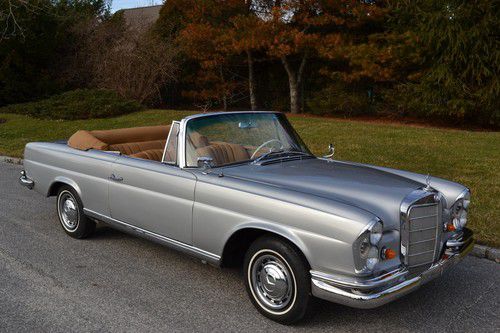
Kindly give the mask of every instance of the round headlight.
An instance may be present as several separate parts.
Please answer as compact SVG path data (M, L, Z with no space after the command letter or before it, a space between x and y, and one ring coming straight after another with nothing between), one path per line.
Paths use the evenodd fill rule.
M371 248L368 235L363 235L365 236L361 238L359 248L359 255L361 258L366 260L367 259Z
M453 217L452 223L457 230L460 230L464 228L467 222L467 211L464 207L462 203L456 203L458 204L456 208L454 208Z
M470 192L467 190L462 193L457 200L453 206L451 210L451 220L456 230L461 230L466 226L467 220L468 209L470 202Z
M379 252L377 247L372 246L370 249L367 260L366 261L366 266L369 270L373 270L375 266L379 261Z
M368 273L374 269L376 265L379 261L379 250L378 246L383 234L383 225L378 219L368 227L363 234L359 236L359 237L354 244L354 253L356 268L358 272Z
M378 245L382 237L383 230L383 226L381 222L379 221L373 225L373 226L370 231L370 243L373 245Z

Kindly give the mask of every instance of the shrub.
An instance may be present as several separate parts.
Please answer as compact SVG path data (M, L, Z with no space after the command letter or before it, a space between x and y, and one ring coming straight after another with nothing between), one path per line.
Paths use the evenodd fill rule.
M23 114L39 118L72 120L79 119L104 118L111 117L134 112L141 110L142 106L138 102L122 98L117 93L108 90L92 89L77 89L39 101L27 103L10 105L0 109L1 113L10 113Z
M311 94L311 97L306 100L307 110L309 113L319 115L329 115L354 116L368 114L373 112L370 102L370 98L367 91L359 88L352 88L340 82L326 86L320 90Z

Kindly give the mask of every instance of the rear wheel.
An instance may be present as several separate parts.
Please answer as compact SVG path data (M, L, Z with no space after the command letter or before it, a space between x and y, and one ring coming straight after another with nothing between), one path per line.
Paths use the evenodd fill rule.
M265 236L258 239L251 245L246 254L244 263L245 283L247 291L255 307L265 316L275 321L285 324L291 324L304 318L309 311L311 300L309 269L306 261L298 250L292 245L287 242L277 238Z
M74 238L80 239L88 237L95 229L96 223L84 215L82 202L75 190L72 187L64 185L59 189L57 197L57 212L61 226L67 234Z

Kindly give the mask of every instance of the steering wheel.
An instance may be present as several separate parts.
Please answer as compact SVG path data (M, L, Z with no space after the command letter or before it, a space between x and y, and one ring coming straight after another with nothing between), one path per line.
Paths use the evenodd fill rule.
M266 146L272 143L276 142L280 144L281 145L279 149L283 149L284 147L283 143L280 140L276 139L272 139L265 142L258 147L251 156L251 159L255 159L254 158L260 150L261 150Z

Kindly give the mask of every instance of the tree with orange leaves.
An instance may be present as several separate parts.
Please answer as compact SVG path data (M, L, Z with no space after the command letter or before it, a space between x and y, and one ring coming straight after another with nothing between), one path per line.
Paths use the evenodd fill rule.
M200 66L196 79L198 83L205 82L204 88L195 90L191 93L203 99L218 98L226 110L228 97L238 87L238 83L223 76L233 57L244 54L248 65L248 88L252 110L258 108L254 70L254 57L256 53L265 54L266 60L275 59L280 61L288 77L290 108L291 113L301 113L300 93L308 60L320 57L330 59L338 56L338 50L347 50L350 40L356 38L348 29L354 30L379 16L381 7L373 4L369 1L349 0L169 0L162 11L170 10L171 15L175 16L175 28L178 34L177 41L183 46L184 52ZM352 53L353 65L364 67L370 63Z
M377 17L382 13L381 6L375 5L373 1L337 0L252 0L252 8L255 14L260 18L263 23L265 34L268 38L267 43L267 54L280 60L288 76L290 99L290 109L293 114L301 112L300 101L300 88L304 79L305 68L309 59L320 56L335 54L340 45L350 42L345 37L351 37L347 31Z
M258 22L255 16L251 15L249 3L243 0L194 0L182 1L174 0L166 3L163 8L158 26L160 31L174 31L177 35L176 39L188 58L192 59L199 66L199 70L193 79L196 83L197 88L187 93L192 97L206 101L217 100L226 110L230 100L241 88L241 80L235 80L228 76L234 74L229 70L235 57L245 55L248 65L248 86L251 108L255 110L257 106L257 101L253 52L262 47L263 43L256 29Z

